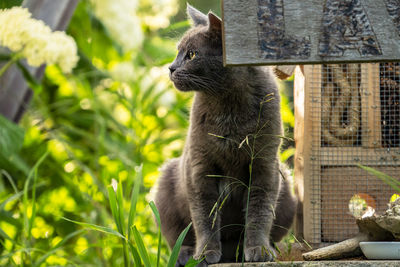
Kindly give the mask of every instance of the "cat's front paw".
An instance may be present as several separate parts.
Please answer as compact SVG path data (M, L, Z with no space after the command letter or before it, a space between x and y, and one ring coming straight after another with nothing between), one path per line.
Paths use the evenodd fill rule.
M217 263L220 261L222 255L220 251L212 250L206 250L204 253L205 260L208 264L212 264Z
M197 265L200 266L209 266L206 264L212 264L217 263L220 261L222 254L220 251L216 250L206 250L200 255L195 258L199 259L203 259L202 264L204 265Z
M182 246L176 263L175 266L176 267L184 267L188 261L193 255L194 250L193 247L187 246Z
M245 254L245 260L248 262L264 262L273 261L276 257L276 253L274 249L270 246L268 245L264 245L266 246L254 246L245 248L244 252Z

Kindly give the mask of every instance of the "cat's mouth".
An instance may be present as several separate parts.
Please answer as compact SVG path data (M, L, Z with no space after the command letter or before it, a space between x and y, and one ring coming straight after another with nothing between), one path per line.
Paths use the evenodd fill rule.
M186 83L180 79L179 74L180 73L173 72L175 73L170 73L169 77L170 79L173 83L176 89L178 89L180 91L191 91L188 88Z
M172 81L176 89L180 91L185 92L190 91L190 89L186 86L185 85L183 82L177 81Z

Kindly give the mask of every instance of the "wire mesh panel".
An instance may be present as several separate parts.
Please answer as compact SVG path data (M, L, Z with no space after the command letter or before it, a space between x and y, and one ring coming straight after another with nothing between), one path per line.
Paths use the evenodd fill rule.
M375 212L380 213L386 210L389 201L395 191L379 179L356 166L360 164L374 168L400 180L400 63L382 63L380 64L360 64L307 66L305 73L305 97L304 101L305 109L304 117L305 127L304 131L310 147L304 157L305 201L304 211L306 240L315 244L338 242L352 237L358 233L356 218Z
M382 142L382 146L387 148L400 147L400 91L399 87L400 81L400 63L381 63L380 66L380 93L381 115Z

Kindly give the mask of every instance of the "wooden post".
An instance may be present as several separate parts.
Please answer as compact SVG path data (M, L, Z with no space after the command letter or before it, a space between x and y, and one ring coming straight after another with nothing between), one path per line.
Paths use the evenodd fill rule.
M361 64L361 70L362 114L362 133L363 137L362 142L363 147L372 148L377 148L381 147L381 120L380 115L381 111L380 106L380 90L378 90L380 87L380 82L379 63L375 63L371 64Z
M307 65L303 67L304 71L299 68L296 69L295 76L295 139L296 143L295 162L295 178L296 192L298 195L303 209L299 213L297 217L296 230L299 236L304 235L304 239L310 243L318 244L321 242L320 233L320 188L320 176L318 170L313 164L317 164L318 159L312 150L320 147L320 126L320 103L319 101L321 92L313 91L311 89L316 87L321 88L312 84L321 84L321 66ZM303 220L303 231L301 228L301 216Z
M304 118L305 108L305 77L303 72L305 68L302 66L297 66L295 70L294 83L294 111L295 119L294 134L295 144L296 150L295 150L294 173L295 194L296 194L298 200L298 204L296 217L294 225L294 230L296 237L300 240L304 238L303 223L304 184L304 152L305 154L304 139L305 135L304 130L304 126L305 116Z

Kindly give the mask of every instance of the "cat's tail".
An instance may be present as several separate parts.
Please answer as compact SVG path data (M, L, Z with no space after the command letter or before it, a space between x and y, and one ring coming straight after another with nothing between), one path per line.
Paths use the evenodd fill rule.
M275 212L275 216L274 223L272 228L270 237L272 242L279 242L287 233L291 226L292 226L297 209L297 200L293 194L293 179L287 166L283 164L280 165L281 187Z
M174 246L177 239L180 234L191 221L189 209L186 201L180 189L180 185L181 181L179 168L180 158L175 158L166 163L161 170L161 175L158 180L158 183L155 195L155 203L160 215L161 221L161 230L171 249ZM183 243L184 246L193 247L194 245L194 233L191 227Z

